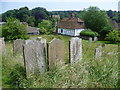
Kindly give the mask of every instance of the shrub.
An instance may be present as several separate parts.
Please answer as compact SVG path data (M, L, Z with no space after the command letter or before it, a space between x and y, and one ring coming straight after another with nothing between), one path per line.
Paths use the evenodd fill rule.
M7 19L7 23L4 24L2 30L2 36L5 37L6 40L10 40L21 39L27 39L28 38L27 33L25 30L25 26L23 24L22 25L20 21L15 18L10 17L10 18Z
M87 29L83 30L81 33L80 31L80 35L86 36L90 36L94 37L95 36L99 36L99 34L98 33L93 31L90 29Z
M120 41L119 32L120 31L114 30L112 31L107 34L105 39L110 41L115 42Z
M55 29L56 28L52 27L52 23L50 21L44 20L42 22L38 24L39 29L40 27L40 32L44 34L48 34L46 35L53 33L53 29L54 31Z

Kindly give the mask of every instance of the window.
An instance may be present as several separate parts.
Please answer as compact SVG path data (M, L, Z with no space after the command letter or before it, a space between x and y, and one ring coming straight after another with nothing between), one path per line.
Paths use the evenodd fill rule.
M80 22L80 25L83 25L83 22Z

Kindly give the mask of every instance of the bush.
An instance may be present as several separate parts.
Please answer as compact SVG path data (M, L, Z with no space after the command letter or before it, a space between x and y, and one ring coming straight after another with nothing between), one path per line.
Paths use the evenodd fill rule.
M52 27L52 23L50 21L44 20L42 22L38 24L38 28L39 27L41 31L40 32L44 34L48 34L46 35L53 33L53 30L55 30L55 27Z
M2 30L2 36L5 37L6 40L10 40L21 39L27 39L28 38L27 33L27 31L25 31L25 26L23 24L22 25L20 21L15 18L11 18L13 17L7 19L7 23L4 24Z
M86 36L90 36L94 37L95 36L99 36L99 34L98 33L93 31L90 29L87 29L83 30L81 33L80 31L80 35Z
M119 32L120 31L114 30L112 31L107 34L105 39L110 41L115 42L120 41Z

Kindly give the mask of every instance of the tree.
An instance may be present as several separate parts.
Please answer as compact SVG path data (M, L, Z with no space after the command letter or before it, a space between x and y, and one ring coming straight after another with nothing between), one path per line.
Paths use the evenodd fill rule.
M26 22L28 17L30 16L30 12L28 7L23 7L19 9L17 14L17 18L21 21L24 22L22 21Z
M101 37L104 32L104 29L102 28L109 26L107 27L111 27L112 26L110 22L109 18L106 13L106 12L101 10L97 7L89 7L89 8L84 10L81 14L81 17L85 22L86 27L92 29L92 30L97 32L101 34Z
M42 22L38 24L38 26L40 29L42 33L47 34L51 34L53 31L54 30L56 29L53 27L52 28L52 23L51 22L47 20L43 20Z
M31 26L35 26L35 22L34 24L35 20L35 18L33 16L29 16L31 17L28 17L26 22Z
M21 39L27 39L28 38L27 33L25 30L25 26L18 20L15 18L10 17L10 18L7 19L7 21L3 26L2 32L2 36L5 37L6 40L10 40Z
M49 13L45 8L37 7L31 10L31 14L35 19L35 26L37 26L39 25L37 24L41 22L41 20L45 20L49 18Z

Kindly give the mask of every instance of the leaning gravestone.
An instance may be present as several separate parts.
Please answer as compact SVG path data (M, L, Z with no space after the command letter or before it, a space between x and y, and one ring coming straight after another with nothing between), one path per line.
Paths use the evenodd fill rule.
M14 55L19 53L23 53L23 45L25 44L25 40L17 39L18 40L14 40L13 45L13 53Z
M97 37L94 37L94 42L97 42L98 38L97 40Z
M1 55L3 53L5 53L6 49L5 48L5 44L4 37L0 38L0 51Z
M92 42L92 37L89 37L89 42Z
M77 37L73 37L70 41L70 63L73 63L82 59L82 39L81 39Z
M45 44L41 44L41 43L37 41L32 41L34 42L28 42L28 43L24 45L24 60L26 69L27 77L31 76L29 75L40 74L44 74L46 70L45 56L44 45Z
M47 47L48 51L48 57L49 65L49 69L53 68L54 67L62 67L60 66L64 65L65 61L64 60L64 42L61 40L55 38L50 42L49 42Z
M102 55L102 47L100 46L96 48L95 51L95 59L100 59Z

